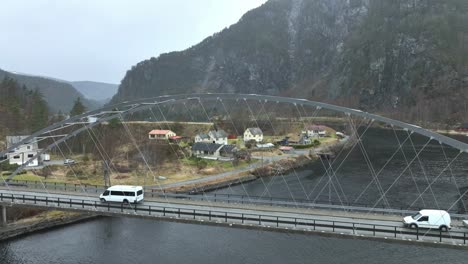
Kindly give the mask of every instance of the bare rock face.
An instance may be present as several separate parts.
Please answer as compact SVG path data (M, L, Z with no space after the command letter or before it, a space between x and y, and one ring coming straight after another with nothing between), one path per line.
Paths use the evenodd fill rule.
M159 95L200 92L251 93L290 96L325 101L376 112L384 112L411 121L433 121L462 120L468 111L464 105L468 97L467 77L468 71L468 2L464 0L437 1L432 0L271 0L260 7L245 14L238 23L206 39L200 43L182 52L173 52L141 62L128 71L113 102Z

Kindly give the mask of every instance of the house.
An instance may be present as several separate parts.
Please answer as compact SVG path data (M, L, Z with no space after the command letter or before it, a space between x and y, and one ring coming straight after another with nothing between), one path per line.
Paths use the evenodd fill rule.
M263 141L263 133L261 129L259 128L247 128L244 133L244 142L247 142L251 140L256 140L254 141L259 142Z
M236 146L234 145L223 145L219 150L219 154L221 157L228 158L233 158L237 150Z
M456 130L459 131L468 131L468 123L464 123L460 125Z
M311 125L307 127L305 131L303 131L303 134L305 134L309 137L325 137L327 134L326 130L326 126L318 125Z
M237 148L233 145L226 145L213 143L197 142L193 144L192 149L192 155L195 156L205 158L232 158L237 150Z
M279 150L285 153L290 153L294 151L294 148L289 146L283 146L279 148Z
M209 138L210 136L210 141L213 143L227 145L228 143L227 133L223 130L213 130L208 132Z
M289 143L289 137L286 137L281 140L276 142L278 144L282 146L287 146Z
M200 142L204 142L208 143L211 142L210 137L209 135L204 133L200 133L195 136L195 143Z
M31 158L37 155L40 151L37 141L34 137L30 142L25 143L15 148L8 153L7 154L7 158L9 159L9 163L12 164L22 165L28 161ZM15 144L16 144L30 136L7 136L6 138L7 144L7 148L9 148ZM32 167L39 165L39 158L36 158L29 162L27 166Z
M206 156L214 156L218 149L220 149L222 145L221 144L211 143L199 142L197 142L192 145L192 155L195 156L199 157Z
M185 142L187 141L185 137L179 136L171 136L173 137L169 137L169 141L173 143L177 143L185 141Z
M177 134L170 130L153 130L149 132L149 139L162 139L167 140L172 137L175 137L176 135Z

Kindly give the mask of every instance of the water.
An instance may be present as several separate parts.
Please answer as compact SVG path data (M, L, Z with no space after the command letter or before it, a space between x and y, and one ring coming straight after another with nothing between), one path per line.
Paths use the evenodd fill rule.
M36 264L101 263L240 263L344 263L348 264L375 263L466 263L467 252L463 250L436 248L352 239L331 238L312 235L300 235L199 225L164 222L150 220L126 218L104 218L36 234L2 243L0 243L0 264L20 264L32 263Z
M441 146L438 142L432 141L427 144L428 138L414 134L409 138L407 132L403 131L396 132L400 141L405 143L402 148L403 152L399 149L398 141L394 134L393 130L375 129L369 129L362 140L365 150L378 177L380 187L376 184L370 169L364 158L363 151L357 146L352 151L348 149L343 151L336 159L331 161L333 170L337 176L332 178L332 184L328 184L329 178L325 169L330 167L327 160L323 162L317 161L312 163L304 169L296 170L286 175L264 178L248 184L235 186L215 191L217 193L225 193L267 197L286 198L292 201L302 199L324 203L347 204L399 208L435 208L459 210L462 204L459 200L461 190L465 190L468 185L468 154L463 153L458 156L459 152L447 146ZM384 192L387 204L382 198L379 188ZM448 166L449 162L456 157L455 161ZM456 139L466 140L465 136Z

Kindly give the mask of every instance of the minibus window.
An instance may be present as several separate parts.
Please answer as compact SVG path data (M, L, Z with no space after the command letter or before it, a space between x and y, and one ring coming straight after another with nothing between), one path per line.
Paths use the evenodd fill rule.
M107 189L103 194L103 196L108 196L109 195L109 191Z
M127 196L131 196L131 197L135 196L135 193L133 192L124 192L124 195Z
M142 189L141 191L140 189L137 193L137 195L142 195L143 193Z
M121 191L111 191L111 195L120 196L124 196L124 193Z

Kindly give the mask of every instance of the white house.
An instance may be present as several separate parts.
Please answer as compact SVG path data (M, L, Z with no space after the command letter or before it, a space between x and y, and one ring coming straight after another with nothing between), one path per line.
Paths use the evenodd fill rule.
M262 142L263 140L263 133L261 129L259 128L247 128L244 133L244 142L247 142L251 140L255 140L257 142Z
M303 131L303 134L305 134L309 137L325 137L327 132L326 131L326 126L318 125L311 125L306 128L306 131Z
M170 130L153 130L148 133L149 139L163 139L167 140L172 137L175 137L176 135L177 134Z
M200 133L195 136L195 143L201 142L210 143L211 143L211 140L209 135L204 133Z
M210 142L218 144L227 145L228 143L228 137L227 133L223 130L213 130L208 132L208 136L210 137Z
M37 155L39 151L37 141L34 137L30 142L28 142L19 146L7 153L7 158L9 159L9 163L12 164L22 165L28 161L31 158ZM7 145L7 149L8 148L17 143L30 136L6 136ZM40 159L36 158L29 162L27 166L32 167L39 165L39 160Z

